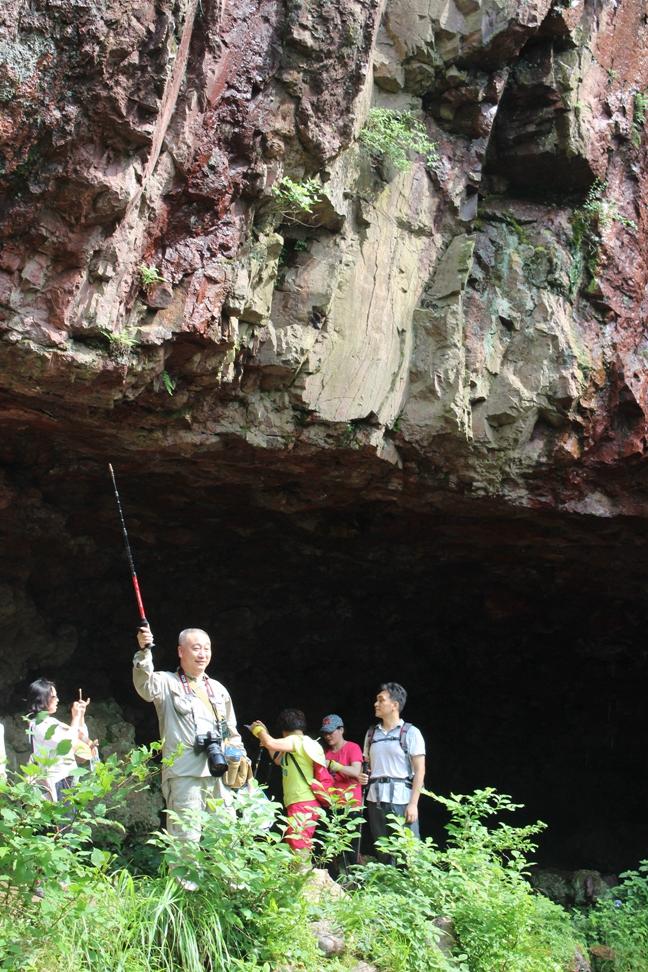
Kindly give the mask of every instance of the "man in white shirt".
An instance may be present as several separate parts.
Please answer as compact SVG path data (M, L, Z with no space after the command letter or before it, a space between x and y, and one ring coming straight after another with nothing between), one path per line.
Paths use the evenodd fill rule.
M371 833L374 840L392 833L387 817L391 814L404 818L405 824L419 838L418 803L425 776L425 743L421 733L415 726L406 723L400 716L407 699L406 690L396 682L382 684L373 704L378 723L370 728L365 737L363 755L369 767L369 773L361 776L360 781L369 786L366 799L367 813ZM389 856L378 854L379 860L390 862Z
M133 680L136 691L144 700L155 703L163 745L163 757L171 757L181 747L182 751L170 765L164 765L162 771L162 791L168 810L180 815L185 810L205 810L208 798L221 798L227 806L232 803L232 794L221 776L213 775L214 763L206 747L195 743L211 732L220 741L220 749L236 749L244 756L244 747L237 728L235 713L230 695L222 684L206 675L206 669L211 659L211 644L209 636L201 629L191 628L180 631L178 649L180 665L176 672L155 671L152 656L153 635L147 626L139 629L137 637L140 650L134 655ZM195 841L200 840L200 831L192 824L168 817L167 828L171 834Z

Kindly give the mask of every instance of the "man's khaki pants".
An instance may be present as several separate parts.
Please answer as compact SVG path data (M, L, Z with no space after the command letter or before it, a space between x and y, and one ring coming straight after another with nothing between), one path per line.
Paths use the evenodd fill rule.
M205 810L207 799L223 799L226 807L230 808L233 814L232 794L222 783L221 779L210 776L200 777L167 777L162 783L162 791L167 810L179 814L186 810ZM167 815L167 830L172 836L199 842L202 833L198 827L190 825L188 821L184 824Z

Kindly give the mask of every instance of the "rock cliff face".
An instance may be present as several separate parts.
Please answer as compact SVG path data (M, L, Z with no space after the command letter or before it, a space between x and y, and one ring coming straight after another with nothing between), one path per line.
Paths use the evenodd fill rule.
M5 6L0 64L0 186L4 205L0 240L3 424L42 422L43 410L76 436L110 429L115 448L139 455L144 432L148 451L159 456L241 454L243 466L307 468L314 458L359 450L364 470L395 492L419 488L431 465L458 494L604 515L644 512L642 498L612 489L610 479L631 480L645 450L645 138L648 24L642 2L468 0L256 2L31 3L13 0ZM371 105L421 112L441 159L434 170L418 159L406 173L375 164L358 138ZM284 176L322 180L321 202L303 219L282 211L271 192ZM146 285L138 268L146 265L160 281Z
M521 641L543 660L549 720L568 711L574 680L589 672L565 733L571 747L588 714L588 700L625 671L621 699L645 679L645 656L636 648L645 619L646 419L648 404L646 314L648 12L640 0L140 0L6 0L0 13L0 333L0 532L7 555L0 566L1 696L12 709L23 681L44 668L95 679L92 693L128 698L123 628L132 625L105 462L111 458L122 478L131 530L160 626L170 642L185 613L216 629L241 651L234 680L257 686L259 645L270 646L264 678L275 697L287 686L320 707L316 652L340 660L352 643L351 681L337 702L349 706L378 653L380 674L407 645L403 679L421 680L418 717L426 719L427 675L441 671L458 692L456 663L475 684L465 717L478 736L497 714L484 702L484 687L501 692L499 714L516 719L516 688L529 674L519 657ZM413 154L406 170L368 148L363 137L375 108L414 113L436 146L437 162ZM317 186L314 205L300 210L277 194L287 179ZM619 757L606 728L596 724L592 748ZM479 751L464 773L445 767L454 787L472 784ZM496 646L497 690L491 684L493 657L474 659L475 642ZM511 758L505 786L536 775ZM564 780L582 754L577 747L565 756ZM564 674L559 692L546 667ZM588 650L605 668L581 662ZM638 752L643 731L630 721Z

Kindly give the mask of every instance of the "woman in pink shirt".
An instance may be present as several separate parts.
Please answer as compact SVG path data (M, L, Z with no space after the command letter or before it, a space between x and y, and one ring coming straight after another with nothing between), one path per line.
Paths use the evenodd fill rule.
M358 817L362 812L362 788L358 779L362 769L362 751L359 744L344 739L344 722L338 714L328 714L322 721L320 733L324 742L325 754L329 771L334 781L349 802L358 809ZM348 866L359 862L360 836L360 827L357 836L353 841L351 849L342 853L337 869L347 870Z

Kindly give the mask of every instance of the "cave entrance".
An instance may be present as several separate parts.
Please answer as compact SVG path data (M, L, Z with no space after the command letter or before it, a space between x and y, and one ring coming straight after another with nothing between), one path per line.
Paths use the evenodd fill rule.
M215 650L211 671L232 691L240 724L259 717L271 723L282 706L303 707L314 730L325 712L341 713L349 738L360 741L371 719L373 698L379 681L399 680L410 692L405 717L421 728L429 745L427 785L443 794L493 786L526 806L522 819L543 819L549 826L541 841L540 860L544 865L618 872L646 856L648 824L646 685L645 526L640 522L507 509L485 501L361 501L340 482L338 493L308 492L285 474L259 489L252 468L247 481L211 482L205 467L188 461L144 469L142 463L115 462L144 596L163 667L174 665L177 630L191 624L209 630ZM41 451L6 464L1 601L3 642L2 712L20 712L26 682L41 674L55 680L63 697L82 685L93 699L115 698L143 741L156 737L155 711L137 698L129 680L137 617L105 463L94 458L53 462ZM440 836L443 815L430 800L422 800L423 831Z

